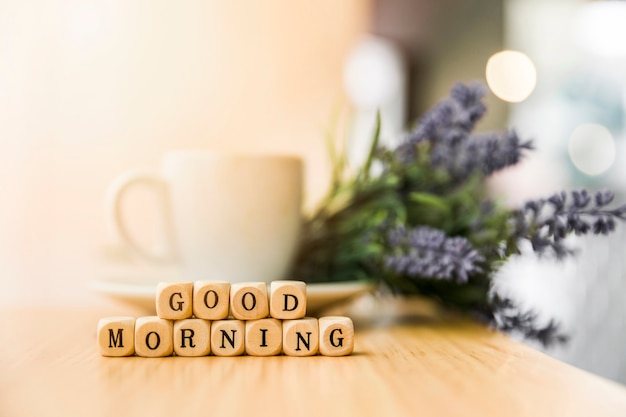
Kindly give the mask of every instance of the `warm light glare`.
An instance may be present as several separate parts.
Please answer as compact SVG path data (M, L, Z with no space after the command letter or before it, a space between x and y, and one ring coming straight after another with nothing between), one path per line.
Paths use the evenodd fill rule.
M601 125L595 124L584 124L577 127L572 133L569 139L568 147L571 160L578 170L590 176L600 175L608 170L614 162L616 152L614 139L608 129Z
M486 66L486 76L487 82L491 90L495 95L503 100L510 102L520 102L526 99L534 89L536 84L536 70L534 65L528 56L520 52L507 50L499 52L490 57Z

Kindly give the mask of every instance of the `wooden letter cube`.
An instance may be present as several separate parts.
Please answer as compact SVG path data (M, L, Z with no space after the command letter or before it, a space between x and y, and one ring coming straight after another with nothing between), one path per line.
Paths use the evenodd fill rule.
M289 320L283 321L283 351L286 355L293 356L311 356L317 354L319 343L319 331L318 320L315 318L306 317L301 319Z
M244 341L245 325L244 321L236 320L220 320L212 322L211 331L211 349L214 355L219 356L236 356L244 354L245 345Z
M210 322L202 319L193 318L175 321L173 327L174 336L173 334L174 352L179 356L207 356L210 352Z
M116 357L123 356L129 356L135 354L134 338L135 318L131 317L110 317L99 320L97 330L97 341L100 354L104 356L112 356Z
M193 315L198 318L210 320L218 320L227 318L229 311L230 283L223 281L196 281L193 287Z
M172 355L173 350L173 322L170 320L162 319L156 316L150 316L146 317L141 317L136 320L135 329L135 351L138 356L149 357L160 357Z
M269 306L267 288L267 284L263 282L251 282L247 283L237 283L231 285L230 300L230 306L233 317L240 320L253 320L265 318L269 315Z
M246 322L245 327L245 350L248 355L255 356L265 356L280 355L282 348L282 322L274 318L265 318Z
M352 320L348 317L336 316L331 316L327 317L323 317L319 319L319 348L320 354L327 356L342 356L349 355L353 352L354 346L354 328Z
M189 282L183 283L159 283L157 287L156 304L156 310L157 316L163 319L178 320L188 318L192 316L192 305L193 283Z
M301 281L273 281L270 285L270 316L279 319L298 319L306 316L306 302L307 298L306 289L306 284Z

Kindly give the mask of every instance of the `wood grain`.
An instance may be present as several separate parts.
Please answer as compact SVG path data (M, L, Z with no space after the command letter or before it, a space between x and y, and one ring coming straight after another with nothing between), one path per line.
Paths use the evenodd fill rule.
M298 416L318 415L365 416L622 416L626 415L626 388L562 363L504 336L462 319L425 319L418 317L377 318L366 323L355 322L355 352L352 356L338 357L317 356L301 358L284 356L262 357L221 357L113 358L100 356L95 341L99 318L116 315L140 315L130 310L82 307L78 308L0 308L0 416L204 415L210 409L211 415Z

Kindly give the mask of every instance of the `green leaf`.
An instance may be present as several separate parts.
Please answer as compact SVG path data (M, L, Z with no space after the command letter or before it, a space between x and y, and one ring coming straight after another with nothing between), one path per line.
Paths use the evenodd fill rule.
M445 215L449 215L451 212L450 208L445 200L445 199L431 193L423 192L411 192L409 195L409 200L415 203L427 206L434 209L439 210L445 214Z

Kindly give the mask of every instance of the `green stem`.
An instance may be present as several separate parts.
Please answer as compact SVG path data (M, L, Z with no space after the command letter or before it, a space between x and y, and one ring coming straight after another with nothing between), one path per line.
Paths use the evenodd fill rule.
M364 180L368 180L371 168L372 163L377 149L380 137L381 127L381 118L380 111L378 111L376 116L376 120L373 137L368 155L365 163L362 168L361 173Z

